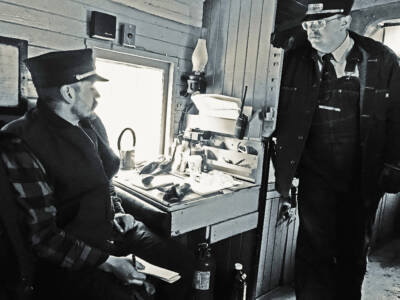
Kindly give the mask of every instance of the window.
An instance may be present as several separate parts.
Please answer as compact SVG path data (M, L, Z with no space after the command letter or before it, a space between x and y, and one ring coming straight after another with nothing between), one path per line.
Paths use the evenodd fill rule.
M123 53L101 50L96 50L96 68L98 73L108 79L110 82L96 82L96 87L101 96L98 100L96 111L106 127L112 149L118 154L117 142L119 135L125 127L134 129L136 136L135 159L139 161L151 159L164 153L165 146L169 141L169 132L171 117L166 113L172 109L168 109L168 92L171 63L154 60ZM121 141L121 149L130 148L133 142L130 134L128 131Z
M393 20L382 22L376 25L376 27L371 37L372 38L383 43L389 47L399 56L400 56L400 41L398 37L399 37L400 33L400 19L395 19L397 20Z

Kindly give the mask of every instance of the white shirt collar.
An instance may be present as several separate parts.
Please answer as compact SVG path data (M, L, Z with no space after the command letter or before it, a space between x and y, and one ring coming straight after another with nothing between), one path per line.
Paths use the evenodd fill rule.
M346 60L347 56L353 47L354 45L354 41L347 33L347 36L341 45L333 51L331 53L333 57L336 62L342 62ZM322 53L318 52L319 56L322 56L326 53Z

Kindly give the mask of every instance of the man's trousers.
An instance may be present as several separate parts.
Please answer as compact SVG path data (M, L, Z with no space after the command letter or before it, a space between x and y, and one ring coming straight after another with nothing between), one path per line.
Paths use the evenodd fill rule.
M367 249L365 241L366 225L364 214L361 203L360 188L356 181L345 190L336 189L317 176L313 175L302 174L300 178L298 204L300 223L297 245L295 264L295 283L297 300L329 300L348 299L355 300L361 298L361 288L366 268L366 261Z
M182 245L171 239L164 239L155 234L141 222L135 221L134 228L126 233L124 236L116 237L114 244L110 249L110 254L118 256L124 256L132 253L151 263L180 273L181 279L173 284L169 284L153 278L147 277L151 282L155 283L156 289L156 294L154 298L146 294L143 287L134 285L125 286L111 273L107 273L97 268L89 268L77 271L69 271L53 265L49 263L40 263L38 267L40 271L38 278L38 287L39 293L37 299L61 299L110 300L140 300L145 299L182 300L189 299L190 292L194 269L194 255ZM44 296L51 296L51 298L44 298Z

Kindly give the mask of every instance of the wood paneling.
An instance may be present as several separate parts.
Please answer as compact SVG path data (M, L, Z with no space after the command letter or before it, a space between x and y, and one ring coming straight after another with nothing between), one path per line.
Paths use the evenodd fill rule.
M271 192L265 207L265 214L262 235L263 239L261 243L260 256L261 256L258 268L258 280L256 288L256 298L260 297L278 286L285 284L289 284L293 281L294 275L294 259L297 235L298 227L298 218L283 221L279 219L279 214L281 207L280 201L278 196L275 192Z
M214 0L205 2L203 25L208 31L207 40L209 61L206 68L207 88L207 93L217 93L237 97L241 97L245 86L248 86L246 105L253 105L253 112L266 108L266 105L272 105L272 98L276 99L276 94L268 94L270 55L270 37L275 18L276 1L264 0ZM265 289L261 284L258 292L262 293L272 285L271 278L275 284L280 281L285 268L283 264L287 257L291 257L292 249L286 255L285 246L293 244L294 226L285 224L276 227L279 209L279 200L275 194L275 199L261 199L262 207L260 234L255 230L220 242L215 245L218 260L217 269L217 283L216 299L226 299L226 294L232 287L233 264L237 261L243 262L246 270L250 276L250 283L257 271L253 272L254 265L259 259L261 268L257 280L268 285ZM261 138L262 128L258 130L252 130L248 136L250 138ZM248 299L255 298L253 287L249 285ZM261 244L261 237L263 241L260 251L256 252L256 248ZM287 270L291 270L291 266L287 266Z
M99 11L117 16L117 23L128 23L136 25L136 48L143 51L144 55L158 54L178 59L177 71L174 77L174 92L173 97L174 107L178 108L174 113L172 120L179 120L180 112L179 108L188 100L179 96L181 85L180 75L185 72L191 71L191 55L198 39L201 35L201 28L184 24L106 0L0 0L0 36L23 39L28 41L28 56L30 57L42 54L54 50L64 50L84 48L84 47L94 45L107 49L122 48L118 45L119 37L119 30L117 30L117 38L113 41L104 41L90 38L88 34L88 27L91 11ZM191 5L201 12L202 0L197 0L191 4L189 0L172 0L174 4L187 7ZM27 98L33 98L38 97L30 81L30 87L27 92ZM125 48L127 52L134 51L129 48ZM202 25L196 21L198 26ZM160 3L164 1L156 0Z
M182 0L178 1L174 0L153 0L149 1L139 0L110 0L117 3L118 3L159 16L166 18L185 24L201 27L202 23L203 5L203 0Z
M260 32L261 28L262 16L264 0L252 0L251 3L251 10L249 32L247 52L247 58L244 76L244 85L248 87L247 97L246 101L247 105L252 105L253 100L255 97L255 85L258 81L256 77L257 63L258 59L258 55L260 47L260 36L255 32Z
M234 75L234 71L236 60L236 56L238 43L238 33L240 17L240 8L241 0L231 0L231 5L229 13L229 19L227 37L226 35L227 42L225 62L225 68L223 80L223 88L222 93L225 95L233 96Z
M203 26L208 29L207 43L209 52L209 61L206 69L207 81L207 93L221 93L228 96L241 97L245 86L249 86L245 105L252 105L254 111L265 108L268 102L267 82L269 65L270 37L274 22L275 8L275 1L259 0L248 1L244 0L215 0L206 3ZM249 133L249 138L260 138L260 130Z
M234 82L232 94L237 97L241 97L244 85L244 81L247 59L247 54L249 42L248 40L249 36L250 20L252 1L241 1L240 6L239 22L239 26L237 35L236 58L236 62L235 62L233 82Z
M212 226L210 232L210 243L214 243L243 232L248 231L257 227L258 217L258 211L253 213L229 220Z
M284 265L281 284L286 285L291 284L294 280L294 270L295 254L297 238L299 226L299 217L295 217L297 218L288 224L288 232L287 243L285 249Z

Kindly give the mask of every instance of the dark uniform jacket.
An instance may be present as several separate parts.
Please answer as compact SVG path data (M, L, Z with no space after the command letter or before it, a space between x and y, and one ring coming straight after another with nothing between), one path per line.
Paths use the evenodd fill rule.
M74 126L42 106L39 101L38 108L31 110L23 117L7 125L4 130L14 133L23 138L44 166L47 172L49 183L54 189L55 206L57 210L57 226L93 247L104 249L107 245L107 240L111 238L112 234L114 211L109 189L110 179L118 169L119 161L109 148L88 124L82 124L82 127Z
M360 76L360 137L362 164L361 176L362 186L362 194L365 204L375 206L383 192L378 185L382 171L385 165L393 170L393 174L397 174L400 163L400 71L396 55L386 47L371 39L349 32L362 54L362 60L358 65ZM284 195L289 191L292 181L296 174L313 118L314 111L317 106L317 101L319 90L317 66L311 57L312 49L308 42L304 47L287 52L285 56L282 78L276 131L275 164L276 187L279 192Z

